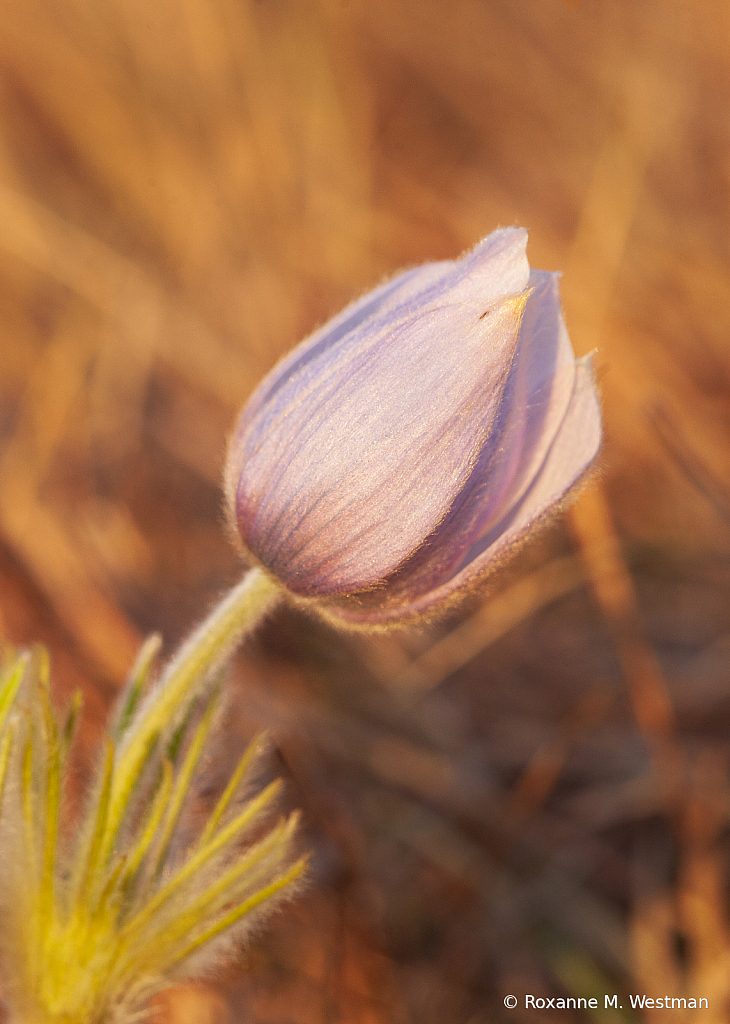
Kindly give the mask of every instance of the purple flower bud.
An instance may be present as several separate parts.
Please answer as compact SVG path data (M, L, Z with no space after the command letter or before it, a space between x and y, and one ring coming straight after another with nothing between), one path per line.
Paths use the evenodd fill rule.
M331 615L355 625L379 624L415 616L445 601L496 566L536 523L552 511L587 469L600 447L600 412L588 360L575 360L561 313L557 275L528 269L524 229L499 229L460 259L426 265L403 273L357 301L306 340L271 371L245 406L231 440L226 471L228 506L247 551L294 594L311 599Z

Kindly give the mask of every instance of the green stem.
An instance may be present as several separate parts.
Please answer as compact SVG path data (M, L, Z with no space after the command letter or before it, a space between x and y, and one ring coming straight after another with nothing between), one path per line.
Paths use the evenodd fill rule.
M159 683L147 697L134 716L139 725L130 727L121 741L113 775L103 853L103 861L108 857L125 814L131 794L143 765L150 743L183 713L196 687L229 658L245 634L254 627L283 595L280 584L259 568L254 568L224 598L185 643L169 665Z

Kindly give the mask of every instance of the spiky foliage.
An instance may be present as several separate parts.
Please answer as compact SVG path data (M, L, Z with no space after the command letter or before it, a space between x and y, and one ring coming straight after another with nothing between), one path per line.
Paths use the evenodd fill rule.
M43 650L6 654L0 677L0 912L4 986L14 1017L25 1024L99 1024L138 1015L151 995L177 979L199 976L239 946L242 936L292 888L306 866L303 859L293 862L291 851L295 814L267 831L263 823L281 788L275 781L247 801L252 769L263 744L258 739L248 748L205 824L196 829L193 796L206 753L213 749L222 696L220 664L242 630L240 621L223 623L219 608L192 638L154 686L147 683L160 639L153 637L144 646L114 716L82 819L64 842L59 827L67 754L80 704L76 698L59 729L49 695L47 656Z

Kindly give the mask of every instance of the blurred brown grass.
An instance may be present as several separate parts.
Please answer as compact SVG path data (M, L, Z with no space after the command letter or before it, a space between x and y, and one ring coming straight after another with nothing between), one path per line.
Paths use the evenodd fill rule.
M146 631L161 627L172 644L240 570L221 523L219 484L225 435L240 404L276 358L351 297L405 264L455 255L499 224L526 224L532 265L562 270L566 315L577 351L597 349L607 425L602 481L462 618L420 635L345 640L291 612L272 622L240 659L230 745L260 726L270 728L294 799L304 807L318 868L309 894L246 954L247 971L223 978L221 994L181 992L166 1007L173 1018L283 1021L531 1021L536 1013L504 1010L503 995L685 994L710 998L704 1022L729 1020L730 605L730 12L722 0L585 1L385 0L107 0L9 0L0 9L0 610L12 642L45 641L52 651L59 697L80 682L88 697L80 769L90 761L106 707ZM602 1022L632 1019L626 1011L595 1012ZM691 1013L653 1011L653 1019L691 1020Z

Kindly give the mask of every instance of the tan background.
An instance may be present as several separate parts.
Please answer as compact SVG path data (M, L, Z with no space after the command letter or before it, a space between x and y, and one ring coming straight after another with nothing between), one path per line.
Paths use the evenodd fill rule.
M455 255L500 224L527 225L533 266L563 270L566 315L577 352L598 351L607 433L599 485L474 607L433 633L372 641L339 637L291 612L270 623L238 664L230 745L266 724L293 801L304 806L316 867L310 892L247 953L248 971L224 974L216 990L181 993L170 1012L197 1020L470 1022L537 1019L502 1007L503 995L686 994L711 998L702 1022L729 1020L730 936L727 911L730 677L730 10L722 0L108 0L8 0L0 8L0 610L11 642L45 641L52 651L59 700L78 684L87 695L78 771L89 763L107 707L146 631L160 627L173 644L241 569L223 529L219 487L225 436L238 408L276 358L351 297L406 264Z

